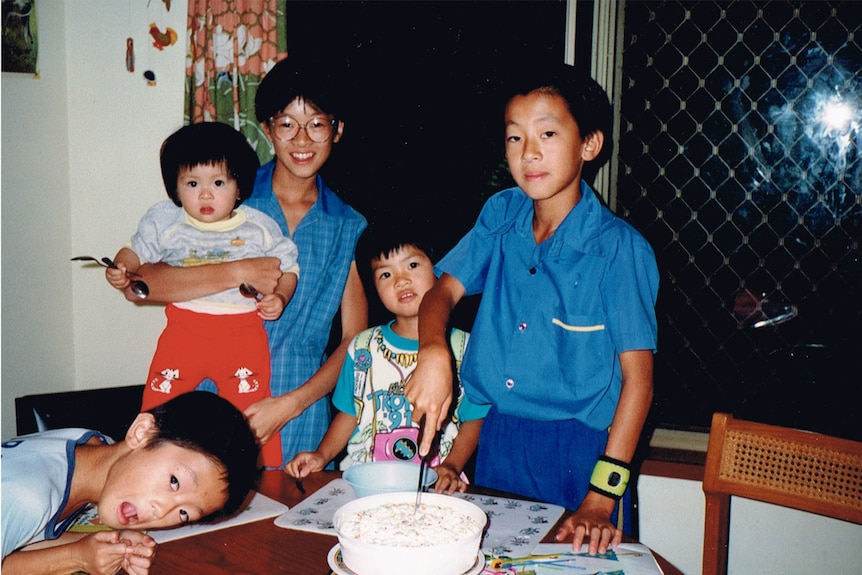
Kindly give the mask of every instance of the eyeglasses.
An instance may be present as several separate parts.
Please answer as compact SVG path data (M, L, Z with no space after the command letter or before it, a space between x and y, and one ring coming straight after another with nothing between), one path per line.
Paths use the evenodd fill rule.
M315 116L308 120L305 124L301 124L293 118L287 115L281 115L270 118L269 123L273 134L275 138L282 142L292 141L299 133L299 129L305 129L307 135L314 143L324 143L330 139L336 127L337 123L336 119L331 119L325 116Z

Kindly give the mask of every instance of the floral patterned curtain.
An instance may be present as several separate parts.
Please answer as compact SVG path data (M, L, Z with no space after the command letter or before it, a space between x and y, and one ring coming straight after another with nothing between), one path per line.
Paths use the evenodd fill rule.
M254 101L257 88L262 78L278 61L287 56L286 25L286 0L188 0L188 36L184 120L186 124L204 121L220 121L232 125L246 136L257 152L261 162L266 162L274 156L271 147L255 118Z

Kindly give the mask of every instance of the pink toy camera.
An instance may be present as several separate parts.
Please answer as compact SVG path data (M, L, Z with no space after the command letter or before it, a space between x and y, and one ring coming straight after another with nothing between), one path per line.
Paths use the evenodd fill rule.
M418 435L419 429L411 427L396 428L390 432L378 432L375 437L372 456L374 461L403 461L419 463Z

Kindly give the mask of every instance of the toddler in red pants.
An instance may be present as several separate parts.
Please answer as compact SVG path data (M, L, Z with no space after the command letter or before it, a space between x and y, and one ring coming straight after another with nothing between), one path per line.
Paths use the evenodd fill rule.
M207 378L218 386L218 394L230 400L240 411L270 395L270 354L263 320L277 320L295 292L299 273L297 245L283 234L276 222L262 212L240 205L251 194L259 161L243 135L224 123L207 122L183 127L166 139L161 150L162 176L169 199L155 205L144 215L130 244L115 256L116 269L106 269L106 276L113 287L125 291L128 299L139 300L130 290L129 272L134 273L145 263L163 262L180 267L198 266L267 256L280 260L280 275L271 294L239 289L243 278L224 278L229 288L209 296L166 305L167 325L159 339L143 395L142 410L147 410L177 395L191 391ZM282 449L277 434L262 446L262 466L282 467ZM151 290L159 288L148 278Z

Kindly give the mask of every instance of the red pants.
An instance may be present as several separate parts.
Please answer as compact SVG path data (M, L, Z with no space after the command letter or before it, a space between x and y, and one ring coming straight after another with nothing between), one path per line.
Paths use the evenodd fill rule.
M166 307L167 325L159 339L143 394L142 411L146 411L178 395L192 391L205 379L210 378L218 388L218 393L242 411L252 404L271 395L270 384L271 369L268 342L262 319L255 312L233 315L214 315L192 312L170 304ZM267 467L282 467L282 455L280 436L277 432L262 448L262 464Z

